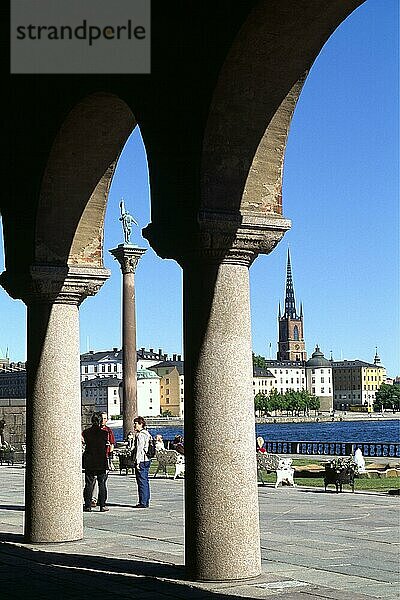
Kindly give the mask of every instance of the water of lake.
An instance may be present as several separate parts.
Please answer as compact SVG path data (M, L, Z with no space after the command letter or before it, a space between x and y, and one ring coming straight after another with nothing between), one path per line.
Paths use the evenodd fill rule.
M370 421L350 421L319 423L290 423L256 424L256 435L262 436L265 440L276 441L301 441L342 442L355 443L368 442L381 443L385 442L400 443L400 420ZM182 427L166 427L148 428L151 434L161 433L166 440L172 440L176 434L185 435ZM122 441L122 429L117 427L114 431L117 440Z

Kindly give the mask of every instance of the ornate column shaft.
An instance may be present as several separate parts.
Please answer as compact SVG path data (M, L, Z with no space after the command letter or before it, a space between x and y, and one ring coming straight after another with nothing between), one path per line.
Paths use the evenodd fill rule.
M187 466L185 480L185 532L186 564L190 576L194 579L219 581L255 577L261 572L260 542L255 441L251 327L249 289L249 267L259 253L269 253L290 226L289 222L281 218L266 218L260 215L234 215L203 213L200 217L200 234L191 247L181 249L181 255L176 257L183 267L184 289L185 401L185 459Z
M28 275L19 278L3 273L1 277L1 283L13 298L22 298L28 307L27 354L27 453L25 499L25 538L31 542L61 542L81 539L83 535L82 490L81 411L79 329L78 305L88 296L96 294L109 275L106 269L88 269L40 266L33 266Z
M146 250L129 244L121 244L116 248L109 251L119 263L121 268L123 280L122 285L122 337L123 359L123 431L124 439L133 426L133 419L138 415L137 394L137 362L136 339L135 282L134 276L138 262Z

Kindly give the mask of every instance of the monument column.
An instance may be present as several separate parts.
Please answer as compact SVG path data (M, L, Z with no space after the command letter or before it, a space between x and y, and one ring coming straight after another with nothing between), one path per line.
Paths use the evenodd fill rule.
M185 560L189 577L195 580L223 581L256 577L261 573L261 563L256 454L250 305L249 288L249 267L259 253L270 253L290 226L290 222L280 217L268 218L263 215L213 213L205 211L199 215L199 231L180 247L170 248L170 253L183 267L184 303L185 413L185 461L187 465L185 479ZM157 247L157 236L152 225L145 229L146 236ZM167 255L166 243L161 250Z
M27 305L27 404L26 411L27 433L27 449L25 499L25 536L27 541L34 543L71 541L83 538L81 412L79 329L78 307L87 296L96 294L110 274L106 269L84 269L72 267L32 266L27 277L12 277L9 286L7 272L2 274L1 283L13 298L22 298Z
M138 415L137 398L137 362L136 339L135 282L135 273L137 265L141 257L147 250L128 243L124 243L109 251L119 263L122 271L122 340L123 362L123 432L124 438L127 436L128 432L132 430L134 418Z

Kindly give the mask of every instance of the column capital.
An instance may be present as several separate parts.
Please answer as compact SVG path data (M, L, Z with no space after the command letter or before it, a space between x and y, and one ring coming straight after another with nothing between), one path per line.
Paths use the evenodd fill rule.
M121 268L122 274L135 273L137 265L140 259L147 250L130 244L120 244L115 248L109 251L112 255L119 263Z
M107 269L95 268L86 268L71 266L32 265L27 273L10 273L6 271L0 275L0 283L11 296L16 299L22 299L25 304L70 304L79 306L86 297L95 295L109 277L111 272Z
M277 217L267 217L263 214L253 213L242 213L230 215L207 211L202 211L199 219L200 229L200 242L197 254L203 258L218 259L225 263L239 264L250 266L259 254L269 254L282 238L291 225L290 221Z
M154 225L149 225L145 230L146 236L163 258L173 258L182 265L199 261L239 264L250 266L259 254L269 254L282 238L286 231L290 229L292 223L278 215L268 216L262 213L250 212L241 212L230 213L204 210L199 213L196 231L190 235L174 240L174 247L167 247L167 244L160 243Z

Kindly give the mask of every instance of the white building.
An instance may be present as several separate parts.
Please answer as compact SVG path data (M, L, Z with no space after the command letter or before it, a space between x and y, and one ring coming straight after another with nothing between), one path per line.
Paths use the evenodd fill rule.
M307 390L313 395L319 398L320 402L320 410L323 412L330 412L333 408L333 386L332 363L327 359L324 356L317 344L314 352L309 360L305 362L306 366Z
M101 351L97 352L91 351L81 355L81 381L85 381L97 377L106 378L111 376L115 376L122 379L123 375L123 352L116 347L111 350ZM156 353L151 347L148 351L144 348L140 348L137 352L137 369L146 369L156 364L162 360L166 360L167 355L162 353L161 347Z
M160 377L153 371L146 369L138 369L137 374L137 390L138 414L145 417L154 416L158 416L161 414L160 405Z
M274 377L274 382L273 386L279 393L284 394L289 390L300 391L306 388L306 380L305 365L304 361L289 361L267 360L266 362L267 368Z
M259 367L253 367L253 393L254 397L258 394L268 395L272 390L272 389L276 389L276 377L268 369L264 369Z
M83 413L106 412L111 419L113 416L122 415L123 399L123 391L122 380L116 377L103 377L99 376L81 382L82 404ZM137 390L138 414L145 417L160 415L160 378L154 371L150 371L146 369L139 369L137 373Z

